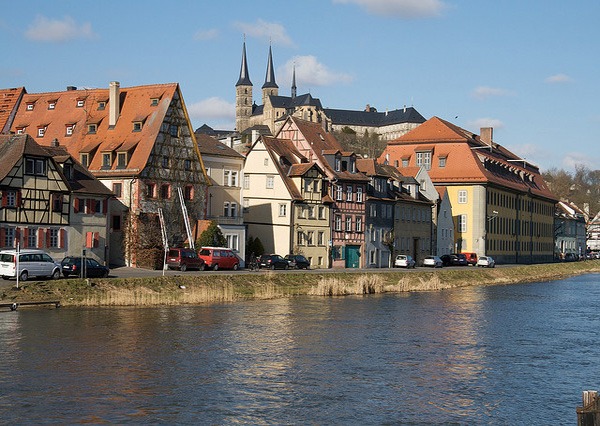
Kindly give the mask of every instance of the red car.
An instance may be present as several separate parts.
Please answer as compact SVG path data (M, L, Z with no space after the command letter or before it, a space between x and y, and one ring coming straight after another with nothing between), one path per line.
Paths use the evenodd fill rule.
M199 258L195 251L190 249L182 248L176 248L174 249L170 249L167 254L167 266L171 269L178 269L182 271L186 271L188 269L192 269L205 270L205 264L203 259Z

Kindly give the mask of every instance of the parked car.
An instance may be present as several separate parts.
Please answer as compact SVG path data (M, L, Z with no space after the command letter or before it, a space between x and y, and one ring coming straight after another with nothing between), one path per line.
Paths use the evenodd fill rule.
M13 249L11 250L4 250L0 251L0 274L4 279L17 278L17 273L21 281L25 281L30 277L50 277L53 279L57 279L61 277L61 265L45 252L37 249L24 249L19 251L18 273L17 270L17 251Z
M480 256L477 263L477 266L482 267L494 268L495 266L495 262L493 258L488 256Z
M444 266L458 266L459 262L459 260L457 256L453 254L445 254L447 255L443 255L439 258L441 259Z
M198 253L199 257L203 260L208 267L214 270L225 269L229 269L238 270L240 266L239 258L237 256L231 249L222 247L202 247Z
M183 272L189 269L205 270L206 267L205 262L194 250L185 248L175 248L169 250L167 254L167 266L171 269L178 269Z
M476 253L461 253L464 254L467 260L467 264L471 266L477 265L478 258L477 257Z
M577 261L578 259L577 255L574 253L569 252L564 255L564 260L568 262L570 262Z
M85 271L82 270L82 257L76 257L70 256L64 258L61 262L62 273L64 277L68 277L70 275L75 275L81 277L83 272L83 277L108 277L109 273L109 268L99 263L94 259L90 258L86 258L85 267Z
M280 269L289 269L289 262L279 255L275 254L268 254L266 255L262 255L259 260L259 268Z
M453 254L457 257L458 261L457 265L460 266L468 266L468 263L466 255L462 253L458 253L460 254Z
M304 256L300 255L293 255L288 254L284 258L288 263L290 268L299 269L309 269L310 267L310 263Z
M443 263L439 256L428 256L423 259L422 265L427 267L431 267L440 268L443 266Z
M394 267L414 268L415 266L415 262L411 256L407 255L397 255L397 256L394 263Z

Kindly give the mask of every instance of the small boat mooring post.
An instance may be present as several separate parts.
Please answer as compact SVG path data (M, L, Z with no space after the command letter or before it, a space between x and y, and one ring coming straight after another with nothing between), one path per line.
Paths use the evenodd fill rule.
M598 398L597 391L583 391L583 407L576 407L577 417L577 422L578 426L600 426L600 399Z

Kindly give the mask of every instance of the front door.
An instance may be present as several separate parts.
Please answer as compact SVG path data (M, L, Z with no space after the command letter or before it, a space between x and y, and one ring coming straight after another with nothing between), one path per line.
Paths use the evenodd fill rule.
M350 245L346 246L345 267L348 268L360 268L360 246Z

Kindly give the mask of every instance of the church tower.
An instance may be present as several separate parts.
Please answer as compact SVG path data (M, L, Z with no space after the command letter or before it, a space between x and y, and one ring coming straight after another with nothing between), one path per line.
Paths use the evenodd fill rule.
M295 63L293 69L293 74L291 90L291 97L292 99L296 98L297 91L296 82L295 67Z
M243 51L240 75L236 85L236 129L239 133L249 127L249 120L252 113L252 84L249 78L249 76L246 56L245 41L243 42Z
M269 52L267 68L265 82L262 87L262 104L265 105L267 97L271 95L278 96L278 86L275 81L274 69L273 64L271 46L269 46Z

